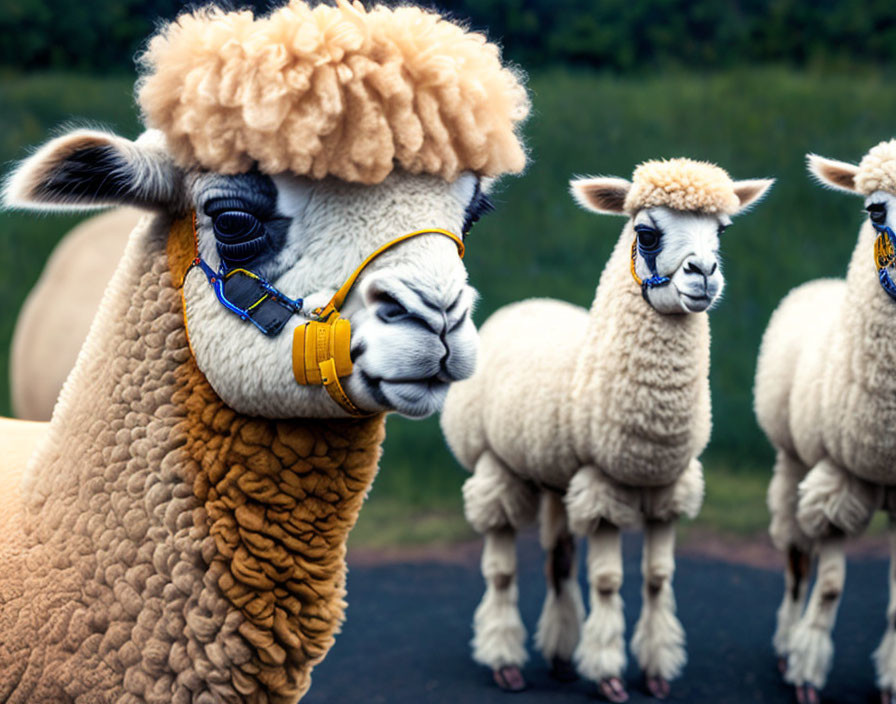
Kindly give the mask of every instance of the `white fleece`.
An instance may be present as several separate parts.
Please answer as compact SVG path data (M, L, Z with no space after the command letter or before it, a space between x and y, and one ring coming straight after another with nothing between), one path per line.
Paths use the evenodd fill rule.
M776 477L768 489L775 545L805 544L805 537L797 531L798 524L810 539L828 533L832 525L853 536L862 532L873 512L883 504L879 488L896 482L896 442L891 431L896 419L896 407L890 401L896 393L896 351L890 342L894 303L880 286L873 260L874 230L867 224L862 227L845 280L817 280L798 287L785 298L774 313L762 341L756 374L755 409L761 427L774 445L790 459L776 463ZM794 484L799 484L799 505L792 500Z

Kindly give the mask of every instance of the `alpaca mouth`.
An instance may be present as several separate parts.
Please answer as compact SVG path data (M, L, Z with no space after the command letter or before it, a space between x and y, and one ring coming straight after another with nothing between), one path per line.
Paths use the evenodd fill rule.
M692 312L702 312L706 310L711 306L713 299L705 293L701 295L696 296L680 291L679 292L684 300L685 307Z
M359 369L360 376L367 390L376 403L384 407L391 408L404 415L414 417L427 416L441 409L451 382L443 380L441 373L424 379L403 379L391 380L373 377Z

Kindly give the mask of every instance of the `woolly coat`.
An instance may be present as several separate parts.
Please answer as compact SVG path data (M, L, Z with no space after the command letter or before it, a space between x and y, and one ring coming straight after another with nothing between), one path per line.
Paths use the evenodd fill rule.
M132 208L118 208L86 220L66 234L54 249L37 282L25 301L17 319L10 354L10 385L13 412L18 418L45 421L49 420L60 391L74 364L88 331L103 293L123 253L128 236L134 229L143 212Z
M165 249L170 220L146 218L131 238L47 431L25 470L5 456L1 482L17 488L3 497L4 529L0 538L0 702L296 702L309 687L311 667L325 655L344 615L345 542L377 469L383 432L383 417L357 421L278 421L240 416L220 401L196 366L185 334L181 295L175 284L184 265L176 248Z
M892 432L896 419L896 352L892 344L893 302L879 284L873 253L876 234L868 222L862 228L844 280L818 280L796 288L782 302L773 315L760 347L755 386L755 408L758 422L778 451L778 461L768 497L772 516L771 535L781 550L792 544L807 546L810 540L828 533L833 525L850 535L861 533L875 511L886 503L896 505L896 496L886 488L896 484L896 438Z
M568 488L567 505L573 530L585 533L601 519L622 526L638 524L643 518L669 519L682 513L692 515L699 510L703 492L702 468L696 459L708 441L710 431L709 362L709 328L706 314L660 315L647 304L630 273L630 249L634 234L630 225L625 228L603 272L591 311L563 302L541 298L502 307L482 326L479 364L473 378L451 386L442 415L442 430L459 463L472 472L485 452L490 452L523 484L507 483L507 475L476 474L465 486L468 518L476 529L526 522L518 495L526 482L563 492ZM493 516L492 500L503 492L503 517Z

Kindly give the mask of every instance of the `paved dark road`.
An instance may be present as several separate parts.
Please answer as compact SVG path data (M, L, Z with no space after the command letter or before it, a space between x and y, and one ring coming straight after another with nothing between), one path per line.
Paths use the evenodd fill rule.
M490 673L469 658L470 622L484 587L476 565L428 563L351 568L348 581L349 603L347 622L326 660L314 671L312 687L302 704L353 704L357 702L412 704L596 702L591 685L581 681L565 685L550 680L541 657L530 648L531 658L524 671L531 687L521 694L505 694L492 685ZM784 578L777 572L695 558L680 558L675 579L679 613L688 635L689 662L682 678L673 683L671 701L724 703L793 702L792 696L780 681L774 663L770 640ZM870 656L883 633L887 593L887 564L879 560L850 561L835 637L835 663L822 701L855 704L877 702ZM534 540L526 540L520 548L521 610L530 636L534 631L545 590L541 554ZM627 537L625 548L626 581L622 590L626 605L627 633L630 637L640 604L639 547L635 538ZM630 663L627 678L632 703L655 701L643 694L637 669Z

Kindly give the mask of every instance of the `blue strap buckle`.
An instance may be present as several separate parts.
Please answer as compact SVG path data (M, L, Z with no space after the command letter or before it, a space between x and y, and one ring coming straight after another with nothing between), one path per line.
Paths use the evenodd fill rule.
M223 265L219 272L215 272L205 261L198 257L193 261L193 266L198 266L206 276L220 303L243 320L250 322L264 334L271 337L277 336L283 329L289 318L301 312L303 304L303 299L290 299L260 276L246 269L237 268L225 271Z

